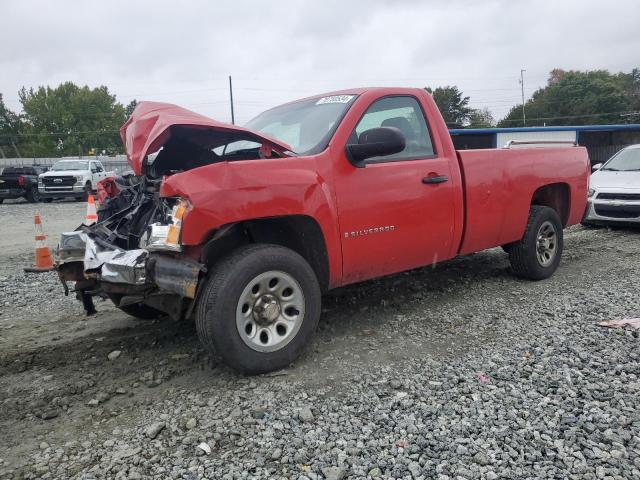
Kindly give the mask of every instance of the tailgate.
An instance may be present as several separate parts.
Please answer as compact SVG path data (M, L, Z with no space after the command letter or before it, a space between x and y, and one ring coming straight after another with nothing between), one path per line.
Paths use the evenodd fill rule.
M19 175L10 175L6 176L4 175L0 175L0 190L13 189L23 188L23 185L20 185L18 179ZM28 181L25 177L25 183Z

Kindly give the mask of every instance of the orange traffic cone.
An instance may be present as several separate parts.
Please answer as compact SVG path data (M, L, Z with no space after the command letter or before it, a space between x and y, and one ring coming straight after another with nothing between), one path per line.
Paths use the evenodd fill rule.
M25 267L24 272L36 272L36 273L54 270L52 257L50 249L46 244L46 238L43 229L41 219L39 214L36 214L34 218L35 228L35 267Z
M87 210L85 220L85 225L91 225L97 222L97 211L94 198L92 194L89 194L87 201Z

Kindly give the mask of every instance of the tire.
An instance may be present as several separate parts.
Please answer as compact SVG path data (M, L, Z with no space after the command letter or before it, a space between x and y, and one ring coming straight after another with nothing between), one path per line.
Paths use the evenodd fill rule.
M41 200L45 203L51 203L53 200L53 198L45 198Z
M563 228L559 217L555 210L548 207L533 205L530 210L528 222L523 236L521 240L512 244L509 254L509 258L513 272L518 276L533 280L541 280L550 277L556 270L560 262L563 249Z
M77 201L88 201L88 196L93 193L92 192L92 186L90 182L86 182L85 186L84 187L84 192L83 196L75 197Z
M217 263L211 270L196 309L196 326L199 338L208 351L219 354L228 365L244 374L260 374L288 367L302 352L311 339L317 327L321 311L321 293L316 275L305 259L292 250L276 245L259 244L241 247Z
M153 320L165 315L164 313L151 307L144 304L131 304L121 307L117 307L122 311L127 314L136 318L144 320Z
M32 188L28 190L25 196L26 200L30 203L35 203L40 201L40 195L38 190L37 187L36 188Z
M0 203L1 205L4 201L4 198L0 198Z

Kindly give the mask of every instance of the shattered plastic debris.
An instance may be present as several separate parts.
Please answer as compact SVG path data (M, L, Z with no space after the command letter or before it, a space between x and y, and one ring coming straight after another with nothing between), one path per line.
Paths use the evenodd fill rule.
M640 318L633 318L629 319L614 320L599 322L597 325L610 328L619 328L630 327L636 329L640 329Z
M482 385L486 384L489 380L489 379L485 374L481 373L480 372L477 376L479 383Z
M197 447L199 449L203 451L204 453L208 455L211 454L212 450L209 444L205 442L201 442Z

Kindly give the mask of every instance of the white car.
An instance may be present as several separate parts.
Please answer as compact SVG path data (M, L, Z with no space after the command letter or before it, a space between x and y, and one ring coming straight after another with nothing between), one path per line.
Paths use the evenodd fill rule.
M583 224L635 223L640 225L640 143L625 148L617 153L605 163L594 165L592 174L590 178L587 209L583 220Z
M77 200L85 200L88 194L95 191L98 182L109 175L105 170L101 162L97 160L88 160L78 159L76 160L62 160L55 163L49 171L39 176L38 181L38 189L40 196L43 200L58 198L73 197Z

